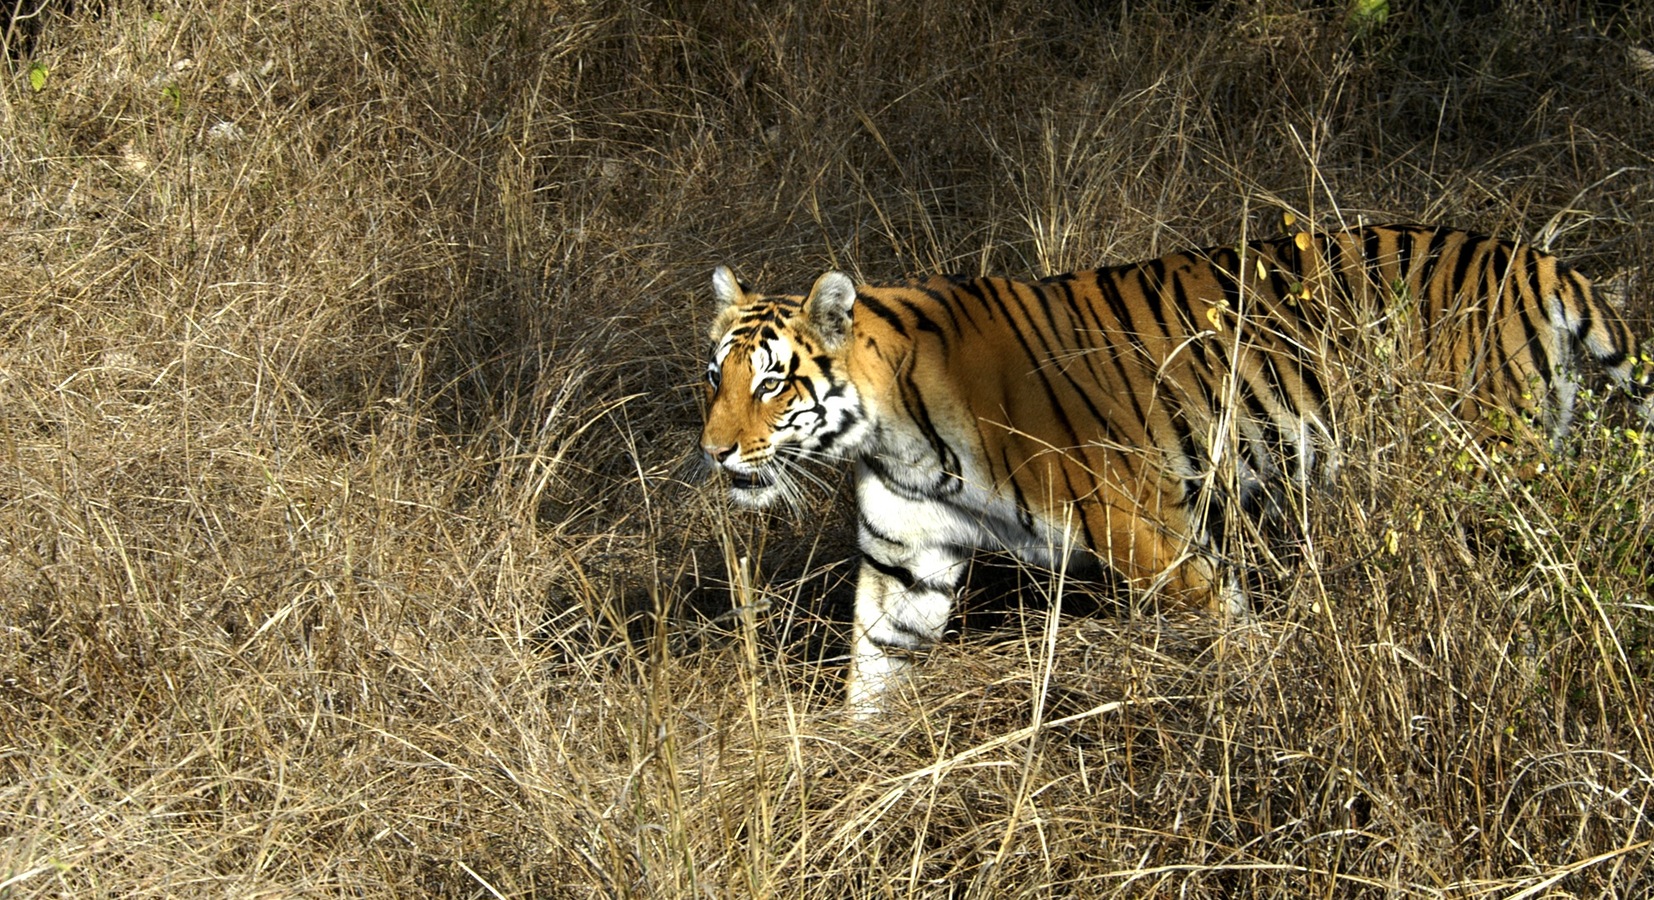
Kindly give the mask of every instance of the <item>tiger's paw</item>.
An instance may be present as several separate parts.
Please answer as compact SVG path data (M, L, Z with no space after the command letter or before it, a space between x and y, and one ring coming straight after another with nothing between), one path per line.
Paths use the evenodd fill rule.
M888 699L911 684L912 662L905 653L888 652L876 646L860 648L855 656L847 686L847 709L854 719L862 720L878 716L886 711Z

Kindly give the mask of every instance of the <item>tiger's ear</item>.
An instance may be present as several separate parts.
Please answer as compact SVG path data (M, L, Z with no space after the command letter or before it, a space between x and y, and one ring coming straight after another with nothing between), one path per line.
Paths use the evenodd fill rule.
M804 312L810 324L828 349L837 350L848 340L851 330L852 310L856 297L856 286L849 276L837 271L829 271L816 280L804 305Z
M744 294L740 283L730 268L726 265L718 265L713 272L713 286L715 295L722 305L729 306L736 306L742 301Z
M718 341L739 316L739 308L745 298L745 292L730 267L723 265L715 267L712 280L714 294L719 303L719 310L714 320L711 330L711 336L714 341Z

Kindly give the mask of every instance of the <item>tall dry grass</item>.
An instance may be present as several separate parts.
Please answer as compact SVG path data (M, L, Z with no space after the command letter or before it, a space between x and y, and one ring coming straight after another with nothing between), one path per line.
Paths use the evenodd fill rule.
M1640 896L1651 877L1654 484L1646 445L1605 405L1539 479L1518 481L1401 389L1375 399L1346 465L1262 589L1256 638L1213 660L1208 623L1109 614L1050 619L1096 591L1036 573L981 579L966 605L998 620L940 648L903 715L854 724L837 713L850 547L844 501L824 489L808 521L736 515L692 476L699 362L714 263L772 287L800 287L829 265L877 279L933 269L1025 275L1122 260L1273 228L1281 208L1324 226L1359 218L1431 220L1543 240L1593 274L1627 273L1628 315L1649 334L1654 253L1654 13L1616 3L1396 4L1388 20L1355 36L1339 3L831 3L487 2L250 4L51 4L0 93L0 897L113 896Z

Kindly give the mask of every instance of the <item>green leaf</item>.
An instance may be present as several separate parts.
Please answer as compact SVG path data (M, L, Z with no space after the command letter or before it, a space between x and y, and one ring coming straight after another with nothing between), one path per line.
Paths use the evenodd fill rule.
M48 78L49 70L45 65L37 62L30 65L28 73L28 81L33 91L38 92L44 89Z
M1350 31L1357 35L1366 35L1384 24L1390 12L1390 0L1351 0L1347 21Z

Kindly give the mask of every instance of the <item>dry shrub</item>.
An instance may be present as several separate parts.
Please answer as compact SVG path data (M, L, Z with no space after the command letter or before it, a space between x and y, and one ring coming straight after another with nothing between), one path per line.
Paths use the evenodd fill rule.
M1040 274L1273 230L1280 208L1323 226L1365 217L1428 220L1541 239L1595 274L1626 273L1627 315L1651 334L1653 17L1642 7L1604 3L1402 4L1357 35L1342 3L1146 3L674 4L634 1L245 5L58 4L8 62L0 116L0 893L6 896L347 895L581 896L1628 896L1650 879L1651 484L1646 441L1602 402L1537 479L1512 479L1523 451L1469 445L1402 386L1369 399L1340 473L1259 576L1260 621L1216 656L1212 622L1163 620L1147 610L1050 617L1107 590L1033 573L978 584L969 604L1009 613L939 649L897 715L853 724L837 712L850 549L844 497L829 477L806 521L731 515L691 458L710 270L724 260L763 285L800 288L828 265L879 278L935 269Z

